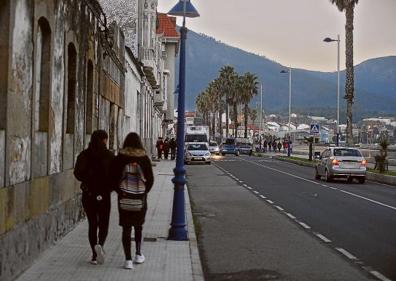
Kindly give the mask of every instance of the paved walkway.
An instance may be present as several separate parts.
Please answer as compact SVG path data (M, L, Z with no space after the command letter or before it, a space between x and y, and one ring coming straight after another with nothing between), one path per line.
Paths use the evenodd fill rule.
M188 192L185 193L186 201L186 212L189 234L189 241L168 241L167 237L171 218L173 195L173 185L171 181L173 175L174 161L161 161L154 168L155 182L148 198L148 210L143 231L144 241L142 247L146 260L144 264L138 265L132 270L123 270L124 257L121 239L121 229L118 225L118 213L116 205L116 194L113 195L109 234L105 245L106 259L103 265L93 265L89 263L91 253L89 247L87 235L88 225L86 220L81 223L52 248L48 250L38 259L34 265L20 276L16 281L102 281L122 281L126 280L163 281L199 281L204 280L197 245L192 218Z

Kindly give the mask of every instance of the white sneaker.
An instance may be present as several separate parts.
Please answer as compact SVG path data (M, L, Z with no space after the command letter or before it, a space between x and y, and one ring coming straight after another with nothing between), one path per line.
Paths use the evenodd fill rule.
M145 259L145 258L143 254L139 255L135 255L133 262L137 264L141 264L144 263Z
M124 268L130 270L134 268L133 265L133 264L132 260L126 260L124 266Z
M101 245L97 244L94 248L97 255L97 262L98 264L102 264L104 263L105 255L104 251Z

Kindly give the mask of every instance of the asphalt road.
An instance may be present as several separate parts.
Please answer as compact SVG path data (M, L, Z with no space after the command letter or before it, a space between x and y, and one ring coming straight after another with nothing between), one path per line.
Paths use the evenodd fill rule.
M330 248L334 249L352 263L376 274L385 281L385 276L391 280L396 280L396 188L367 181L364 185L356 183L351 185L344 182L327 183L313 179L313 169L271 159L244 156L238 157L228 156L213 162L236 183L250 187L267 200L264 204L270 205L281 213L287 214L289 220L302 224L302 229ZM196 171L204 168L198 166L188 167L188 173L195 176L195 180L206 176ZM198 191L191 190L192 198L196 195L200 199Z

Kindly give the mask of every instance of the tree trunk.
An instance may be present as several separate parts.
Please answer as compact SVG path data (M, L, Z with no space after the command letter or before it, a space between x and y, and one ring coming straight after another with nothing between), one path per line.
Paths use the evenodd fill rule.
M237 137L238 121L238 114L237 103L234 103L233 105L234 125L234 137Z
M219 124L218 126L220 138L222 139L223 137L222 119L223 109L222 110L222 105L220 105L219 116L219 121L218 119Z
M245 104L244 113L244 124L245 128L244 137L247 138L248 126L248 104Z
M229 103L227 95L226 97L226 136L228 139L229 135Z
M216 137L215 136L216 128L216 112L213 112L212 115L212 132L211 130L212 138Z
M353 146L352 115L352 108L354 96L354 76L353 53L353 33L354 25L353 27L354 15L354 4L351 4L346 7L346 23L345 27L346 35L346 73L345 94L345 98L347 102L347 118L346 137L346 141L348 146Z

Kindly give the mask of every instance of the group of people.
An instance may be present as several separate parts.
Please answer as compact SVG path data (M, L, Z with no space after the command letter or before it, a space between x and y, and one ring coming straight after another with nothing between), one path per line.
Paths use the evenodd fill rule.
M134 264L140 264L146 261L141 249L142 241L142 232L147 210L147 195L153 186L154 178L151 162L146 153L138 133L129 133L123 143L123 147L116 156L107 148L108 134L102 130L96 130L92 135L88 148L79 154L74 171L75 177L81 182L82 196L82 204L87 217L89 226L88 237L92 253L90 262L95 265L104 263L105 255L104 246L108 233L111 203L111 191L117 192L118 196L119 224L122 228L122 243L125 256L124 268L132 269ZM132 260L131 247L131 237L132 227L134 228L135 244L135 255Z
M287 140L283 140L283 141L274 139L270 140L264 139L264 141L259 141L256 145L256 151L258 152L262 152L266 153L267 152L278 152L280 153L282 149L285 154L288 150L290 145L290 150L292 150L292 142Z
M157 157L158 159L162 159L162 154L164 158L164 159L168 159L169 155L169 151L170 153L170 159L173 160L175 159L176 151L176 143L175 138L168 139L170 138L166 137L164 141L162 137L159 137L156 143Z

